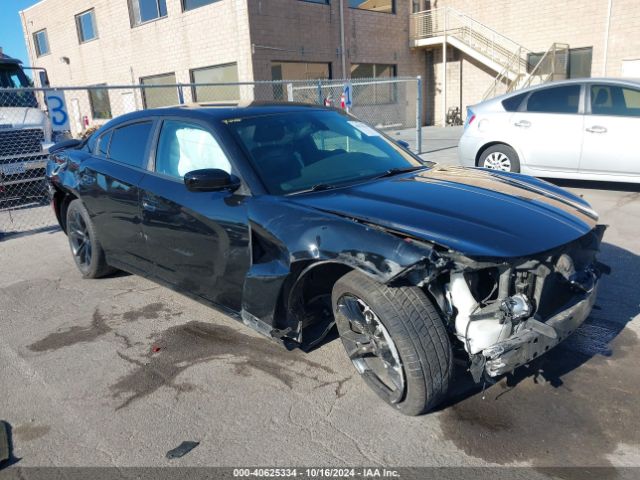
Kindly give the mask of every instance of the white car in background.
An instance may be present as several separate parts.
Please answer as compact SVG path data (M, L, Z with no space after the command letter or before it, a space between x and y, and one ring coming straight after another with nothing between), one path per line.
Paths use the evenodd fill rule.
M640 82L617 79L599 79L585 78L548 83L491 99L468 108L464 132L459 143L459 156L461 164L546 177L640 183Z

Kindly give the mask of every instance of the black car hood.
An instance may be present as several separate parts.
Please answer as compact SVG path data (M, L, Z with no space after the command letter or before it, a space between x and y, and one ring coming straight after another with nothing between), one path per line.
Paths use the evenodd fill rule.
M382 226L413 237L437 243L470 256L483 257L520 257L542 252L574 240L586 234L596 226L597 216L585 201L544 181L522 175L498 173L481 169L438 166L415 173L402 175L327 191L289 196L291 201L320 210Z

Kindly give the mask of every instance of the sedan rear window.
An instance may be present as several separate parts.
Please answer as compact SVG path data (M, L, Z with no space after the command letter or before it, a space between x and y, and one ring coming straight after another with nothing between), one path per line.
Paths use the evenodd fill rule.
M147 164L147 159L145 155L152 125L152 122L142 122L125 126L114 130L112 136L109 149L109 158L122 163L140 168L144 168Z
M550 88L545 88L541 90L533 92L530 96L527 105L527 112L551 113L572 114L578 113L581 86L577 84Z
M520 106L527 95L527 93L519 94L506 99L501 102L506 111L510 112L514 112L518 111Z
M327 188L372 178L390 171L394 172L424 166L418 159L386 138L376 130L363 123L334 111L309 110L227 120L226 124L247 152L255 170L271 194L285 194L317 188Z

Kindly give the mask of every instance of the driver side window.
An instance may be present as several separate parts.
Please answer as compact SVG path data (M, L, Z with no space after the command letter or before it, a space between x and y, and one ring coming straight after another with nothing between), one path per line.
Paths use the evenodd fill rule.
M194 170L209 168L220 169L230 173L232 169L229 161L219 144L210 132L200 126L180 121L168 120L163 122L156 154L155 171L175 178L181 178L187 173Z

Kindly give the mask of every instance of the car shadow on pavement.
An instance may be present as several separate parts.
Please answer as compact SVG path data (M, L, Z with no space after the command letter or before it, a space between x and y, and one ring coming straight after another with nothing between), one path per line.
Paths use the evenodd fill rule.
M612 274L602 278L595 307L585 323L568 338L546 354L491 384L474 384L462 362L458 361L449 397L436 412L444 436L471 456L500 464L516 461L526 461L535 466L611 466L611 455L618 454L619 445L640 445L640 419L637 414L636 402L640 394L640 371L637 367L639 359L637 352L638 335L626 325L640 314L640 299L637 294L640 283L640 256L612 244L602 243L599 260L611 266Z

